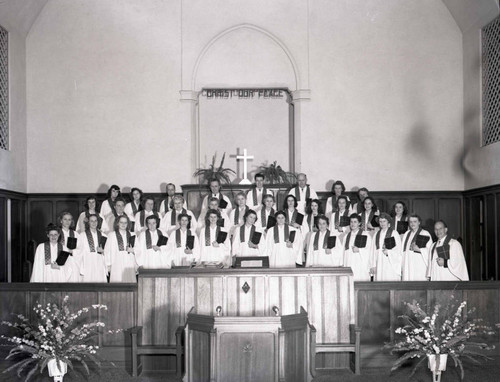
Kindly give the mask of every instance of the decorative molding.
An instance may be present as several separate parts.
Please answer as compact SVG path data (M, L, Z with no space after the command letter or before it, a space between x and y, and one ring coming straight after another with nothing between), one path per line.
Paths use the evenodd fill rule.
M180 95L180 99L181 101L198 102L198 100L199 92L191 90L181 90L179 91Z
M293 101L310 100L311 98L311 90L309 89L299 89L297 90L292 92Z

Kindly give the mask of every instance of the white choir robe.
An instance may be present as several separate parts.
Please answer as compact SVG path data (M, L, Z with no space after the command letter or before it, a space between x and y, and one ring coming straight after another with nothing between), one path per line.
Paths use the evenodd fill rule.
M80 273L82 276L82 282L86 282L107 283L107 271L104 253L92 252L91 253L87 235L85 232L80 235L82 242L82 252L80 269ZM100 244L98 238L97 233L91 232L96 251Z
M396 230L393 230L391 236L395 238L396 246L392 249L387 249L387 255L383 253L384 240L386 236L387 230L380 230L379 241L379 249L377 250L375 241L378 235L373 236L372 256L370 268L376 267L376 273L374 276L374 281L401 281L402 257L402 248L400 236Z
M338 237L336 240L335 247L331 249L331 254L327 254L325 249L323 249L323 245L327 231L323 232L317 231L312 233L309 241L307 254L306 267L337 267L343 265L343 253L341 240ZM317 235L319 235L318 242L318 249L314 251L314 240Z
M350 226L340 227L340 226L336 228L335 226L335 222L336 216L340 213L341 216L343 216L345 209L344 211L338 212L334 212L331 214L329 228L330 231L332 236L339 236L343 234L347 234L350 230ZM348 216L350 216L352 211L348 211ZM339 217L339 221L340 223L340 219Z
M243 219L246 211L246 206L240 207L236 206L231 212L229 215L230 235L233 235L236 229L245 223ZM236 209L239 209L238 223L235 223L235 219Z
M52 264L45 265L45 242L38 245L36 250L30 282L70 282L71 275L73 268L68 263L72 256L69 256L67 261L64 266L60 266L59 269L52 269ZM58 256L58 244L50 244L51 263L55 262Z
M116 218L114 214L110 214L107 218L104 219L102 226L101 232L107 235L108 235L112 232L114 232L114 223ZM116 216L125 216L125 213L121 214Z
M212 246L212 242L216 241L217 233L217 227L213 228L209 226L205 226L201 231L198 239L200 244L200 261L205 262L222 262L224 265L224 267L228 267L232 265L231 258L231 246L229 234L227 236L224 242L219 244L219 247ZM206 245L205 236L207 230L209 231L210 241L208 246Z
M261 216L261 212L263 207L265 210L265 206L261 206L257 211L256 209L257 216L257 220L255 223L256 227L260 228L264 235L266 234L267 221L272 211L272 210L267 211L266 209L265 214L265 221L262 221Z
M65 266L68 266L72 268L71 276L69 282L81 282L82 278L80 273L81 257L82 256L81 249L83 244L83 240L81 236L75 230L74 236L77 240L77 247L72 252L72 256L69 256L66 262ZM70 251L67 246L67 242L70 232L71 231L61 228L61 231L64 237L63 242L62 240L63 246L63 251Z
M167 212L171 210L170 204L172 200L173 197L168 196L166 199L168 200L168 206L165 206L165 200L164 198L160 204L159 212L161 217L163 218ZM183 206L184 209L187 209L187 205L186 201L184 201ZM166 208L167 207L169 208Z
M185 266L192 263L193 261L200 262L200 244L197 236L194 231L191 230L191 233L194 237L194 247L191 254L187 254L184 252L186 248L187 232L179 228L170 235L167 245L167 252L169 257L172 261L172 265L177 266ZM176 232L180 230L180 247L177 247L176 238Z
M334 211L336 203L336 199L337 200L335 196L330 196L327 200L325 210L325 217L326 215L329 219L330 218ZM346 196L348 201L349 203L350 201L350 200L348 196Z
M257 204L254 204L253 195L253 189L252 189L247 192L246 199L246 205L251 209L255 211L261 207L262 205L262 200L264 188L261 189L255 188L257 192ZM266 189L266 195L273 195L272 191L268 189Z
M78 221L77 219L76 229L75 229L79 234L85 232L86 228L85 223L86 216L85 212L82 212L79 216ZM101 227L101 232L107 232L108 228L105 220L100 213L99 214L95 214L97 215L103 219Z
M300 234L301 238L301 242L303 247L302 250L302 259L300 263L298 264L302 264L305 260L305 246L307 243L308 238L308 234L310 231L309 226L307 222L307 215L305 215L301 226L299 229ZM293 211L288 211L288 219L286 219L286 223L290 224L291 227L291 222L293 215ZM301 212L297 210L299 213Z
M371 224L370 217L370 213L365 213L364 217L365 219L365 221L361 223L364 224L365 229L373 239L375 235L378 231L381 228L377 227L372 228L374 229L368 230L368 224ZM363 219L363 217L360 213L361 219ZM378 216L376 213L374 216ZM372 218L373 220L373 217Z
M167 245L160 246L157 252L153 248L147 249L146 236L146 231L140 233L137 239L138 243L135 248L136 252L135 256L136 256L137 265L146 269L167 269L171 268L172 260L169 255L167 249ZM154 231L150 231L151 235L151 244L156 245L158 241L158 229ZM160 230L163 236L167 236L164 232Z
M114 207L115 206L110 205L108 199L105 199L101 205L100 210L100 215L105 219L109 218L110 215L113 215Z
M428 268L430 260L430 252L432 245L432 241L431 236L428 231L424 230L420 231L420 235L430 237L425 248L420 248L420 253L411 250L411 244L415 237L416 232L409 230L403 235L402 242L402 246L408 240L406 248L403 248L402 273L402 281L427 281Z
M233 237L232 248L232 256L266 256L266 242L264 233L261 235L260 240L258 244L258 248L250 248L248 243L251 239L250 233L252 227L248 227L245 223L244 228L244 234L243 241L241 241L241 227L235 230ZM262 234L262 229L255 224L255 232L261 232Z
M147 228L147 224L143 225L142 226L141 215L142 211L140 211L136 213L135 218L135 223L134 227L135 235L138 236L143 230L143 228ZM147 217L148 217L154 214L154 210L150 211L143 210L145 214L145 217L144 222L146 221Z
M106 266L110 271L110 282L135 283L136 281L136 274L138 267L136 260L135 254L127 252L127 235L122 233L122 237L124 246L124 250L120 252L117 240L117 232L114 231L109 234L104 250ZM137 247L137 241L134 246Z
M348 234L342 237L343 259L343 266L352 268L354 281L370 281L370 257L372 249L372 240L371 236L367 231L363 231L361 234L367 236L367 242L365 248L358 248L359 252L356 253L351 250L354 245L355 237L358 231L352 232L351 233L347 251L345 248Z
M302 236L298 233L294 234L296 235L292 248L288 248L285 241L285 235L284 226L278 226L279 243L275 243L274 234L274 227L270 229L266 237L266 253L269 258L270 268L294 268L298 264L302 264L303 252ZM293 227L289 226L289 232L296 231Z
M219 192L217 195L215 195L211 193L209 195L205 196L203 200L202 205L201 213L206 213L206 212L208 208L208 199L214 197L218 198L220 201L220 197L221 197L228 203L226 207L226 208L222 210L228 215L229 215L232 209L232 204L229 198Z
M131 222L135 222L135 215L134 211L132 207L132 203L135 203L135 201L131 201L133 202L130 202L125 205L124 212L129 218L129 219ZM138 204L136 204L136 211L139 211L140 203Z
M449 243L450 247L450 258L447 262L447 267L437 265L437 259L438 255L434 243L431 248L433 249L431 256L429 271L428 275L430 275L431 281L468 281L469 277L466 262L461 244L456 239L451 239ZM437 247L442 246L446 238L446 237L438 241Z
M300 213L305 214L307 188L307 186L302 189L299 186L300 200L299 199L299 198L295 191L295 187L294 187L289 191L288 195L292 195L296 197L297 199L298 204L297 209ZM318 199L317 193L310 186L310 199Z
M208 211L205 211L201 213L197 222L197 229L196 233L199 235L201 231L205 226L205 222L206 212ZM219 211L222 219L224 219L224 225L222 228L224 231L229 232L231 227L230 220L229 216L223 211Z
M176 223L172 225L171 219L172 217L172 209L166 213L166 214L161 220L159 228L165 233L169 236L177 229L179 228L177 221L177 216L183 211L176 211ZM196 218L192 211L186 209L186 213L191 217L190 226L191 231L195 232L198 228L198 223Z

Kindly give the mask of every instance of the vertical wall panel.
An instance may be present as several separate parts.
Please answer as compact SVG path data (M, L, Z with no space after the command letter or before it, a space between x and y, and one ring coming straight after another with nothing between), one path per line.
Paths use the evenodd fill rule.
M413 202L413 208L414 212L421 216L422 220L422 226L427 230L432 233L434 231L433 228L434 221L436 220L435 213L435 200L432 198L416 198Z
M0 198L0 282L7 282L8 268L8 250L7 246L8 242L7 233L7 198Z
M455 198L438 198L438 219L444 220L448 226L448 231L450 235L454 238L458 239L459 238L463 239L463 236L461 224L461 199Z
M496 228L496 200L494 194L488 194L485 199L484 218L484 230L485 240L483 252L485 270L484 268L485 280L495 280L496 276L496 234L495 236Z

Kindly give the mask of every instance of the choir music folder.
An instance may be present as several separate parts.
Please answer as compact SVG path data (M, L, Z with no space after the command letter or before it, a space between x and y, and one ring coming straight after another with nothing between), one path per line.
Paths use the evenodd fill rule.
M255 231L252 236L251 238L251 242L256 245L258 245L260 241L262 234L263 233Z
M129 247L133 247L135 246L135 242L136 236L134 235L135 236L130 236L129 241Z
M391 236L384 239L384 245L386 249L390 250L396 247L396 243L395 238Z
M354 246L358 248L365 248L367 243L367 236L365 235L356 235L354 243Z
M100 243L101 248L104 248L106 244L107 240L107 237L103 236L101 236Z
M313 220L313 223L314 227L318 228L318 226L319 216L315 216Z
M188 235L186 239L186 247L191 250L194 248L194 244L195 238L193 235Z
M347 216L340 216L339 222L339 226L341 227L345 227L350 225L350 218Z
M302 225L304 219L304 215L300 213L297 213L295 221L298 225Z
M130 232L134 232L135 228L135 223L136 222L132 221L128 224L130 224L129 229Z
M445 247L444 245L436 248L438 256L439 257L445 259L443 260L448 260L450 259L449 246L447 246Z
M217 221L217 225L220 227L224 227L225 223L225 219L223 218L219 218Z
M297 231L291 231L289 234L289 240L292 244L294 242L296 234Z
M72 254L66 251L60 251L58 254L56 261L56 264L60 266L64 266L69 256Z
M376 228L380 226L379 223L379 217L377 216L373 216L372 221L371 219L370 223L372 226L372 227Z
M400 234L404 234L408 229L408 222L404 221L398 221L397 224L397 228L396 228L398 233Z
M157 245L158 247L165 246L167 244L168 240L168 238L167 237L162 235L158 237Z
M71 250L72 250L76 249L77 245L77 238L73 237L68 237L67 240L67 248Z
M224 243L227 237L228 233L224 231L219 231L219 232L216 239L217 243L221 244Z
M335 236L329 236L327 240L327 249L333 249L335 246L337 237Z
M219 208L224 209L228 206L228 202L222 197L221 198L219 201Z
M269 229L273 227L277 224L277 221L275 217L270 215L267 222L266 229Z
M427 244L430 239L430 237L425 235L417 235L415 242L418 248L425 248Z

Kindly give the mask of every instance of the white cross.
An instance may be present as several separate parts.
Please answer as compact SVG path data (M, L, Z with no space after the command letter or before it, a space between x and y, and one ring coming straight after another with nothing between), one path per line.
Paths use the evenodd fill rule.
M254 159L254 156L247 156L247 149L243 149L243 155L237 155L236 158L238 160L243 160L243 178L240 182L240 184L251 184L250 180L247 179L247 161L250 160Z

